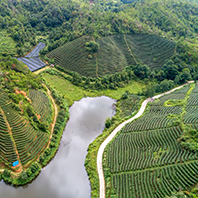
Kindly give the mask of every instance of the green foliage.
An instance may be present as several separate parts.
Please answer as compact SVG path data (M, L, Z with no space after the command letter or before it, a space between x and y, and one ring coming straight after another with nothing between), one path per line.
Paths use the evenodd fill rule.
M11 171L6 169L3 171L3 177L8 178L11 176Z
M91 42L86 42L85 47L86 45L86 50L89 51L93 52L93 53L97 52L100 46L99 43L98 43L94 41L89 41Z
M141 97L137 95L129 93L130 92L124 92L126 93L122 94L121 99L118 100L116 104L117 108L116 111L120 111L120 117L123 118L129 116L131 116L135 111L136 113L139 107L138 104L139 104L140 100Z
M171 100L167 100L164 104L166 106L181 106L185 105L185 100L181 100L169 99Z
M105 122L105 127L108 128L111 126L112 122L110 118L108 117Z
M143 94L147 97L153 97L155 94L155 87L151 85L147 86L146 86L145 90L143 90Z
M27 180L28 176L26 172L24 171L22 171L19 176L19 180L23 180L21 181ZM29 173L30 173L30 172L29 171Z

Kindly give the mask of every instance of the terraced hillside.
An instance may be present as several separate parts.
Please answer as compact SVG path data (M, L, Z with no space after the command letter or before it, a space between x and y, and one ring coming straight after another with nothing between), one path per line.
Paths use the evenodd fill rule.
M198 182L198 151L193 152L189 149L182 148L180 141L182 133L183 134L181 122L187 123L192 123L196 125L198 118L195 114L197 97L195 98L195 94L198 94L198 85L196 85L195 89L189 88L189 86L183 88L161 98L151 104L147 113L142 117L126 125L119 135L115 138L107 148L105 156L105 164L106 178L107 197L132 198L132 197L149 198L160 198L171 195L172 191L186 190L194 185ZM177 102L178 100L185 101L185 105L180 106ZM173 100L175 103L171 103Z
M94 39L90 36L84 36L66 44L63 46L54 50L47 55L50 58L54 58L56 64L63 68L68 70L77 72L84 76L96 77L114 73L122 71L125 67L131 65L135 65L139 62L149 65L150 68L155 69L155 68L160 69L166 61L168 61L173 56L175 48L175 43L160 37L153 35L127 34L119 34L105 37L95 40L100 46L98 52L94 53L86 50L86 43Z
M92 60L88 58L89 53L90 52L86 51L85 46L86 42L87 42L93 39L94 38L87 36L85 36L68 43L61 47L56 49L48 54L48 57L53 58L55 58L55 63L64 68L65 69L77 72L84 76L92 76L96 77L96 60L95 56L92 56Z
M49 100L46 95L42 92L37 90L31 89L30 88L29 93L30 98L32 101L32 105L36 114L38 115L40 121L45 122L49 117L50 113L50 109L51 109L49 104Z
M38 158L38 157L46 147L49 139L49 134L35 129L25 117L20 115L18 112L13 109L13 103L11 99L9 99L8 95L0 88L0 136L0 151L1 155L0 162L0 166L3 167L11 168L13 162L18 161L20 166L25 167L29 166L31 161ZM45 95L44 97L42 92L36 91L31 90L31 94L33 93L37 93L37 100L32 99L33 103L33 107L41 116L40 120L45 121L49 115L49 110L46 110L47 107L49 107L49 101ZM40 108L41 104L45 107L42 109ZM37 104L36 106L35 101Z

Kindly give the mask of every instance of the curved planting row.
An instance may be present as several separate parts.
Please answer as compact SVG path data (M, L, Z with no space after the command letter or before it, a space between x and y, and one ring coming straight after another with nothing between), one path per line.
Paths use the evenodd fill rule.
M186 99L185 95L185 91L188 91L189 87L184 87L184 88L169 95L167 95L152 103L148 112L142 117L126 125L119 135L114 139L106 149L105 162L105 168L104 168L107 179L107 185L110 178L111 188L108 192L109 197L128 198L138 197L143 198L161 198L171 194L174 191L185 190L198 182L198 174L197 170L198 166L198 152L193 152L189 150L182 148L180 142L180 138L183 133L181 127L175 122L174 124L175 116L172 118L167 118L169 114L181 114L182 110L181 106L163 106L166 100L175 99ZM192 125L197 131L198 125ZM192 107L190 111L194 111Z
M178 100L184 100L185 96L185 93L175 93L174 91L174 93L163 96L163 97L160 99L161 100L154 104L155 106L158 105L160 106L164 104L164 102L171 99Z
M182 107L180 106L169 106L171 107L165 106L151 105L150 112L151 113L152 113L160 115L175 114L180 114L182 111Z
M35 130L25 118L18 114L12 107L12 101L8 98L7 94L0 89L0 99L1 97L0 104L0 153L1 151L0 163L5 165L12 166L12 163L19 159L17 159L16 151L18 152L21 163L25 166L30 160L37 158L40 153L44 150L47 145L47 142L49 138L49 134Z
M189 100L188 98L188 102L187 106L198 106L198 102L197 97L198 99L198 93L191 93L190 96Z
M161 68L164 64L167 61L173 56L175 47L175 43L166 39L159 37L155 35L146 35L126 34L126 39L131 50L133 54L134 54L138 61L148 65L153 69L154 68Z
M49 98L48 100L48 98L43 92L32 89L30 89L29 92L30 99L32 100L32 105L35 111L35 113L41 118L39 118L42 122L46 121L50 114Z
M165 62L169 60L173 56L175 47L175 43L155 35L129 34L117 34L97 39L96 42L100 44L100 47L97 52L93 52L86 49L86 42L91 42L89 41L94 40L92 36L84 36L68 43L58 48L47 54L48 58L54 58L56 64L63 68L68 70L77 72L83 76L92 77L105 76L103 75L113 74L117 72L121 72L125 67L131 65L136 65L138 61L148 65L152 68L161 68Z
M19 155L21 163L24 165L29 161L37 157L40 152L46 147L49 136L48 134L38 131L35 130L26 119L25 119L12 109L12 105L10 102L9 104L5 104L2 108L5 112L10 112L6 116L10 126L12 130L12 135L16 144L16 145Z
M136 63L130 52L124 39L124 35L112 35L114 36L110 36L99 39L96 41L100 44L100 48L97 54L98 66L98 75L101 76L102 76L118 72L121 72L124 68L125 67L129 65L135 65Z
M11 101L5 93L0 89L0 126L0 164L4 164L9 166L13 165L11 164L17 160L17 156L14 148L14 144L12 138L11 140L11 135L9 131L8 125L4 112L2 108L3 105L8 104L11 102Z
M77 39L71 42L67 43L61 47L56 49L48 54L49 59L50 58L55 58L55 63L67 70L74 71L79 73L84 76L96 77L96 60L95 56L89 57L89 55L93 53L91 53L85 49L86 43L93 39L91 36L84 36L82 37Z
M154 113L150 113L146 115L137 120L126 125L124 129L123 130L124 133L126 133L134 131L139 131L152 130L160 128L170 127L173 126L174 120L175 119L171 119L167 118L167 115L157 115ZM144 125L142 124L143 122L144 124Z
M1 112L0 114L0 164L6 164L10 165L17 160L17 156L15 151L13 142L9 133L9 131L7 127L7 125L3 116Z
M184 123L189 124L194 124L198 123L198 84L196 84L190 95L189 100L188 98L186 109L187 113L185 115L184 119Z
M185 163L177 165L172 165L165 167L154 169L147 170L139 172L125 173L112 175L111 180L113 190L117 198L138 198L136 197L143 198L161 198L171 194L174 191L185 190L198 182L198 175L197 171L198 167L198 161L193 162Z
M197 82L192 92L193 93L198 93L198 85Z
M182 149L181 145L179 144L177 140L180 136L182 132L179 127L171 127L173 128L162 129L146 132L147 131L141 132L129 133L120 135L120 137L114 141L108 151L107 160L108 166L110 169L111 173L116 173L128 171L142 170L146 168L165 166L164 165L179 163L195 159L198 159L198 155Z
M118 107L120 108L121 112L121 117L123 117L130 116L132 112L137 111L138 109L138 105L140 100L140 96L133 94L128 94L127 98L125 99L121 99L123 100L118 101Z

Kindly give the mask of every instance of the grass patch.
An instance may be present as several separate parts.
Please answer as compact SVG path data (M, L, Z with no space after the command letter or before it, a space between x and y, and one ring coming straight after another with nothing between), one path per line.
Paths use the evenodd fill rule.
M170 106L168 107L173 106L183 106L185 104L185 100L181 100L169 99L171 100L167 100L164 104L164 106Z
M104 95L110 97L114 99L119 99L122 95L124 93L128 90L131 93L137 94L139 92L145 87L145 84L139 82L133 81L129 84L122 88L118 88L117 90L109 90L111 89L99 91L93 90L95 91L86 90L80 87L74 85L69 81L62 78L58 76L49 74L47 73L43 73L42 76L46 81L48 83L55 88L55 89L63 94L67 100L67 101L70 106L72 105L74 101L77 101L84 97L95 97Z

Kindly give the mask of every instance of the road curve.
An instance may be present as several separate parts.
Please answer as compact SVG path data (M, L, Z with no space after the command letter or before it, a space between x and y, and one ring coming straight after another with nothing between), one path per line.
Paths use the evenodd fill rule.
M122 128L128 123L141 116L143 113L146 107L147 103L153 101L153 99L155 99L159 98L164 95L168 94L176 90L181 88L186 85L190 83L192 83L195 81L191 81L189 82L184 84L171 90L161 94L155 96L151 98L148 98L145 100L143 102L140 109L137 114L133 117L125 121L116 127L113 131L104 141L100 146L98 151L97 158L97 168L99 177L100 193L100 198L105 198L105 182L103 170L102 159L105 148L108 144Z

